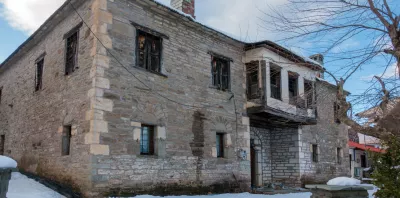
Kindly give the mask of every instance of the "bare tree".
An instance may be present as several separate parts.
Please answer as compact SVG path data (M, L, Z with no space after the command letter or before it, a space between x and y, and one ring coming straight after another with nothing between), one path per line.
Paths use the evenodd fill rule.
M279 41L283 42L304 41L316 43L318 48L329 59L326 63L331 65L337 63L341 64L336 71L326 71L337 84L337 99L339 107L338 114L341 121L358 131L381 138L399 131L387 122L399 122L400 116L388 110L388 102L397 95L399 80L395 78L390 81L382 76L374 76L374 84L363 94L356 96L353 100L347 101L344 85L353 74L360 70L379 66L387 68L396 63L400 76L400 31L399 27L400 19L399 13L400 7L400 1L390 0L288 0L287 4L280 8L272 8L264 13L268 16L264 20L264 28L274 31L288 33ZM383 113L375 118L375 125L366 125L354 120L348 113L352 108L352 103L369 101L369 105L379 102L378 106ZM345 45L359 39L364 40L359 46L351 47ZM400 103L394 108L400 112Z

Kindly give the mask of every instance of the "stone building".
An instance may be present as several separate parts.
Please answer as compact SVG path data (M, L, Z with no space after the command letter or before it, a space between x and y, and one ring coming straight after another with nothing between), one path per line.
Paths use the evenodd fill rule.
M41 27L8 58L0 66L0 137L3 153L17 160L21 169L69 186L89 197L135 193L167 194L221 192L235 190L244 191L251 183L258 186L277 183L300 186L302 175L325 172L327 166L336 164L334 151L347 152L346 147L342 145L340 126L327 120L333 113L332 97L318 97L319 86L315 76L322 76L323 69L320 63L297 55L272 42L244 43L194 21L194 0L172 0L172 4L176 10L152 0L67 0ZM317 96L317 110L320 102L328 104L326 112L322 104L317 116L313 107L315 92ZM318 151L318 163L310 163L314 143ZM335 173L326 176L343 174L339 165ZM271 67L279 72L271 76ZM334 129L326 128L324 124L332 125ZM255 130L261 138L256 139ZM258 74L253 79L250 74ZM274 99L280 95L282 100Z

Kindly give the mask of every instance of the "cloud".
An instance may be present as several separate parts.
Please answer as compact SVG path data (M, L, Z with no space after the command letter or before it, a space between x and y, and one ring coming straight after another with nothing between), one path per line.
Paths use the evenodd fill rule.
M51 14L65 2L65 0L0 0L0 3L2 7L0 15L14 28L20 30L28 35L32 34Z
M286 0L202 0L198 0L196 3L196 12L197 20L202 23L215 29L217 29L227 33L239 39L249 41L264 39L274 39L274 35L259 26L263 23L260 19L267 16L262 12L267 10L271 7L282 5L288 1ZM65 0L0 0L0 4L2 4L1 16L14 28L22 31L29 35L33 33L53 12L65 2ZM170 0L158 0L158 1L169 6Z
M397 75L399 72L397 67L397 63L394 63L388 67L384 73L383 72L381 73L369 75L363 76L360 77L360 80L369 80L373 79L374 76L382 76L382 78L389 78L396 77L396 73Z

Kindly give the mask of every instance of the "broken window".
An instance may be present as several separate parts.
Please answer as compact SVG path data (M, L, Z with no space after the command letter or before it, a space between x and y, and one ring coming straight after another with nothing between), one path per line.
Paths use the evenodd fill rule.
M70 155L70 151L71 137L72 126L71 125L67 125L63 127L62 140L62 154L63 156L68 155Z
M138 66L147 70L160 73L161 69L161 58L162 40L161 38L145 32L138 30L137 33L137 62Z
M212 76L213 86L220 90L226 91L230 89L230 61L220 57L213 56L212 59Z
M293 105L297 105L298 93L298 74L293 72L288 72L289 90L289 103Z
M337 158L337 163L340 164L342 163L342 149L341 148L337 148L336 155L337 153L336 160Z
M44 58L42 58L36 63L36 67L35 84L35 91L38 91L42 89L42 82L43 72L44 62Z
M305 80L304 83L304 93L306 101L306 104L307 108L312 109L313 107L314 101L313 103L314 99L314 93L313 82L308 80Z
M224 156L224 134L222 133L217 133L216 136L216 141L217 157L219 158L223 158Z
M338 124L342 123L341 122L339 118L339 114L340 106L336 103L338 102L334 102L334 108L333 106L334 110L334 122Z
M0 138L0 155L4 155L5 147L5 135L1 135Z
M77 61L78 55L77 51L78 49L78 45L79 31L77 30L69 36L66 40L66 60L65 71L65 75L68 75L74 72L77 67Z
M316 144L312 144L312 161L314 162L318 162L318 145Z
M259 90L259 67L258 62L254 62L247 65L247 70L246 68L247 76L247 91L248 99L255 99L259 98L260 95Z
M271 94L271 98L272 98L276 99L281 100L281 69L279 66L271 65L270 68L270 82Z
M141 131L141 135L140 150L141 155L154 155L154 126L142 125Z

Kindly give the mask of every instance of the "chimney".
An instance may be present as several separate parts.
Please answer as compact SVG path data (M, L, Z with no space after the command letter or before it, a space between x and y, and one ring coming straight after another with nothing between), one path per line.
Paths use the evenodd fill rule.
M321 64L322 65L324 65L324 56L321 54L316 54L309 57L309 58Z
M194 19L195 17L195 0L171 0L171 5L173 8L183 12L184 13L191 15Z

